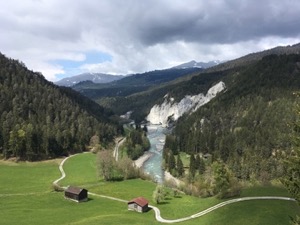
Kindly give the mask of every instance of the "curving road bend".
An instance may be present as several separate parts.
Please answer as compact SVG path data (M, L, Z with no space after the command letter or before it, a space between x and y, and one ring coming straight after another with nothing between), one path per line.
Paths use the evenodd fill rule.
M244 201L255 200L275 200L292 201L296 201L295 199L286 197L268 196L263 196L259 197L245 197L234 199L229 200L218 204L207 209L197 213L190 216L177 219L169 220L171 219L165 219L161 217L161 213L158 207L150 205L148 206L153 209L155 213L155 219L160 222L163 223L174 223L181 222L199 217L200 217L213 211L217 209L233 203ZM60 181L66 177L66 175L63 168L64 163L70 158L76 155L78 154L76 154L66 158L60 163L59 168L59 169L61 173L61 177L54 181L53 184L58 186L59 187L60 187L58 183ZM126 203L129 201L117 198L116 198L109 196L101 195L89 192L90 195L96 196L109 199Z

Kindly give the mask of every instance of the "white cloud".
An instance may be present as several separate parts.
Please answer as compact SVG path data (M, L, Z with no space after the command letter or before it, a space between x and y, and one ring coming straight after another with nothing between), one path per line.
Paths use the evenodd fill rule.
M57 65L57 60L70 60L83 63L78 68L78 73L84 70L88 71L121 74L164 68L194 59L199 61L222 60L229 60L256 51L262 50L280 45L294 44L300 41L300 32L298 28L300 24L300 2L296 0L283 1L279 0L266 0L254 3L250 0L233 0L229 1L221 0L208 1L200 0L149 0L145 1L135 0L84 0L75 1L67 0L29 0L19 1L15 0L1 1L0 15L0 50L3 54L23 61L30 69L41 72L50 80L57 80L56 75L67 73L63 65ZM84 60L88 51L99 51L110 55L113 60L90 64Z
M65 72L61 66L56 64L45 63L40 61L30 60L26 62L26 66L30 68L34 68L34 71L37 72L42 72L42 73L45 77L47 79L51 81L56 81L57 79L56 75L59 74L64 74Z

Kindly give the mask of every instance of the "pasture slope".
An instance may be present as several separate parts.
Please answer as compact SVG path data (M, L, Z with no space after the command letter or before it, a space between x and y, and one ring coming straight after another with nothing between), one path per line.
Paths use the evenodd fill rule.
M220 203L207 209L197 213L190 216L172 220L170 219L165 219L161 217L161 213L158 207L157 207L150 205L148 206L153 209L155 213L155 218L158 222L165 223L174 223L181 222L199 217L203 216L217 209L228 205L231 204L244 201L257 200L275 200L292 201L296 201L295 199L287 197L273 196L258 196L256 197L244 197L233 199L226 201ZM55 185L58 185L58 182L66 177L66 175L64 171L63 166L67 159L73 156L75 155L73 155L69 157L64 159L59 165L59 169L61 173L61 177L52 183ZM90 195L106 198L117 201L126 202L129 200L125 200L104 195L100 195L95 193L89 192Z
M119 182L104 182L98 179L95 166L96 160L95 155L89 153L75 155L62 161L54 160L46 162L30 163L10 163L0 160L0 212L1 224L121 224L142 224L178 223L188 225L199 224L203 225L214 224L224 225L229 224L273 224L289 224L290 217L300 213L299 207L294 200L289 197L285 190L278 188L271 187L248 190L243 197L222 202L214 198L200 199L185 195L178 198L171 198L157 207L151 205L152 209L147 213L139 214L127 210L127 200L140 195L150 199L155 187L154 183L138 179ZM54 183L64 186L69 184L82 186L88 189L90 198L87 203L78 204L64 199L62 192L53 192L50 180L55 180ZM265 193L275 195L267 197Z

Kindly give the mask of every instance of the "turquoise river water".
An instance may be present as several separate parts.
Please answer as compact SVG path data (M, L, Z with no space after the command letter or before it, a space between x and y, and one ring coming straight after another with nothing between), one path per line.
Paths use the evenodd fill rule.
M153 155L143 164L143 168L146 173L149 174L154 177L154 180L159 183L162 183L164 179L164 172L162 168L162 152L165 141L166 134L169 130L159 125L149 125L148 127L148 131L147 136L150 142L151 146L149 152Z

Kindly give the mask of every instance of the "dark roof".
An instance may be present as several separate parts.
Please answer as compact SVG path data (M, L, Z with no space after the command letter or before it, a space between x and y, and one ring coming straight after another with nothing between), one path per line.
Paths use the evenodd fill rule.
M85 189L73 186L70 186L64 191L75 194L80 194L83 190L88 191Z
M145 198L141 197L136 197L138 198L132 199L132 200L128 202L128 204L135 203L141 206L142 207L146 206L148 203L148 202Z

